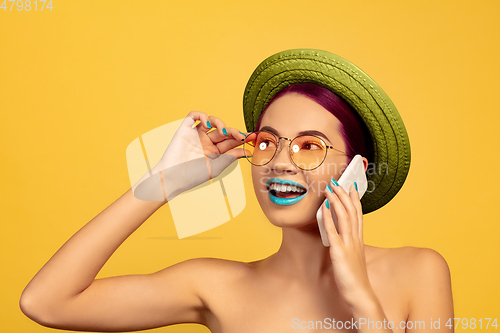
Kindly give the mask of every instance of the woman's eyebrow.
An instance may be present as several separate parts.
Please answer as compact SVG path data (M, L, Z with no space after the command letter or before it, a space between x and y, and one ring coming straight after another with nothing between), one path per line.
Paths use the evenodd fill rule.
M277 130L269 126L265 126L263 127L258 131L266 131L271 133L274 134L279 137L280 136Z
M319 131L315 130L305 130L307 131L302 131L297 134L300 135L312 135L319 136L327 140L328 141L330 141L326 135Z
M328 141L330 141L327 136L323 133L319 131L315 130L306 130L298 133L298 136L303 135L312 135L319 136L327 140ZM280 136L277 130L272 127L268 126L265 126L261 128L260 131L265 131L270 132L274 134L279 137Z

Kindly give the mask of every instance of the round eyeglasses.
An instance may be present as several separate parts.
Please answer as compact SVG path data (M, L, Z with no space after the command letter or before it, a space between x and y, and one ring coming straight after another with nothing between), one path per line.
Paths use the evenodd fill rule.
M282 137L278 137L272 133L263 131L261 132L253 132L247 135L244 143L245 155L247 150L251 153L245 156L252 165L261 166L268 164L281 149L279 144L282 139L289 141L289 155L294 165L303 170L308 171L316 169L322 164L326 157L328 149L332 149L347 155L352 156L346 153L326 144L321 138L313 135L304 135L298 136L293 139Z

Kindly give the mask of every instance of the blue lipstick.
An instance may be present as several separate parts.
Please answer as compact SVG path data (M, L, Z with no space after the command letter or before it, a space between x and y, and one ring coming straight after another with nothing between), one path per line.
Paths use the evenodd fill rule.
M302 195L292 198L284 198L278 197L272 194L269 188L272 183L275 183L283 185L289 185L296 186L305 190L306 190L303 186L293 181L285 179L273 178L272 178L267 181L266 186L268 190L268 194L271 201L275 204L287 206L292 205L297 203L304 198L304 197L306 193L305 191Z

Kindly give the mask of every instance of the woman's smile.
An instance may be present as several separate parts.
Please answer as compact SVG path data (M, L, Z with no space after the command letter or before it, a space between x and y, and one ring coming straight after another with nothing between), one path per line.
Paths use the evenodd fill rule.
M301 185L291 180L285 179L276 178L272 178L267 181L266 186L270 200L275 204L282 205L292 205L297 203L305 197L307 190Z

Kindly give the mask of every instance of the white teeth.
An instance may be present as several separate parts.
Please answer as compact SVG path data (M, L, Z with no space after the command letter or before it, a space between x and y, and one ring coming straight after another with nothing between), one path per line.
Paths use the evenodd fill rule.
M297 192L301 193L305 192L305 190L296 186L288 185L283 185L275 183L272 183L269 188L271 190L273 190L281 192Z

